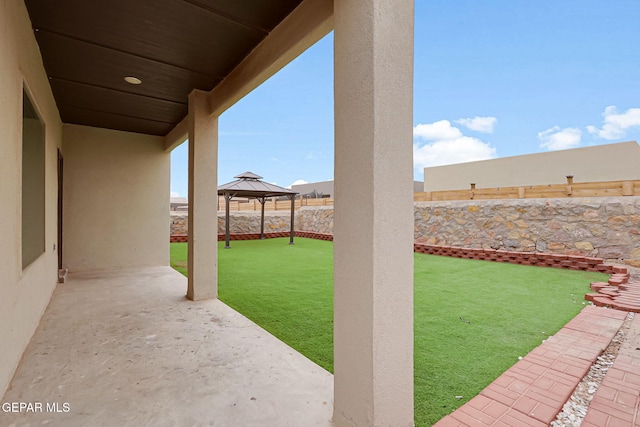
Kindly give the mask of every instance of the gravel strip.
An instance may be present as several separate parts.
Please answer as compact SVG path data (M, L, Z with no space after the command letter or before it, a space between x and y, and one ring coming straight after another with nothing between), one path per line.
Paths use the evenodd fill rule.
M579 427L586 415L590 403L609 369L613 365L622 344L625 340L627 332L634 317L634 313L628 313L627 317L614 337L603 353L597 359L583 379L578 385L569 399L565 404L562 411L557 415L556 420L552 421L550 427Z

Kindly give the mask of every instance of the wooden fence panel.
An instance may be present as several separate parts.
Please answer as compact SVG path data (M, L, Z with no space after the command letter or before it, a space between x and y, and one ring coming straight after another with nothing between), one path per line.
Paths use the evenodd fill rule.
M330 198L319 198L315 199L308 199L304 200L304 206L332 206L334 203L334 199Z
M414 193L414 201L443 201L466 200L485 200L535 198L595 197L605 197L640 196L640 180L626 181L594 182L577 183L570 180L565 184L534 185L515 187L485 188L472 188L464 190L421 192ZM230 205L230 211L260 211L260 203L256 200L231 200ZM312 199L295 200L295 210L303 206L334 206L334 198L320 198ZM279 211L290 210L291 205L289 200L277 200L270 199L265 204L265 210L275 210ZM218 210L225 210L225 201L223 197L219 197Z
M599 197L640 196L640 180L627 181L594 182L576 183L569 179L567 184L534 185L517 187L485 188L471 188L467 190L459 190L424 192L414 193L414 201L442 201L465 200L477 200L531 198L554 198L577 197Z

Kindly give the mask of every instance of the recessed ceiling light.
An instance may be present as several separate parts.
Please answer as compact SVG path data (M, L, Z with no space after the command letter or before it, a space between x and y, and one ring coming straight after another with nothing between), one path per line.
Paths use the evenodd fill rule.
M131 76L126 76L128 77L124 77L124 79L127 83L135 85L139 85L142 84L142 81L138 78Z

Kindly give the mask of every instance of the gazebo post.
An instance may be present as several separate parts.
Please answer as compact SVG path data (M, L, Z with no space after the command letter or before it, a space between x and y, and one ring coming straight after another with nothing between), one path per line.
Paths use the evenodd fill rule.
M231 196L228 192L224 194L225 200L225 249L231 248L230 247L230 202Z
M289 197L291 201L291 210L290 231L290 240L289 244L294 244L294 226L295 206L295 194L293 194L289 196Z
M264 196L259 198L258 199L261 204L261 209L260 238L262 240L264 240L264 224L265 204L265 198Z

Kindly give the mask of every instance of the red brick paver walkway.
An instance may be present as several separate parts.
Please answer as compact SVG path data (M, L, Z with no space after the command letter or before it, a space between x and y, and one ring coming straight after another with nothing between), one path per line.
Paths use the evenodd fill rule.
M596 359L608 345L626 318L628 312L587 305L578 315L557 333L548 339L508 370L470 401L434 425L438 427L487 426L537 427L549 426ZM590 409L587 416L594 420L582 425L592 427L638 426L637 399L635 416L629 408L634 395L636 400L640 394L640 350L620 351L616 364L605 380L609 379L601 397L596 394L595 407ZM636 316L630 331L640 334L640 316ZM595 418L602 413L608 417L602 425L602 418ZM615 424L619 420L625 420L626 424ZM636 418L635 425L628 421ZM619 404L625 405L623 409L617 408Z
M582 423L582 427L620 427L625 426L640 427L640 315L636 314L632 322L631 327L614 363L599 387L589 407L587 415Z

